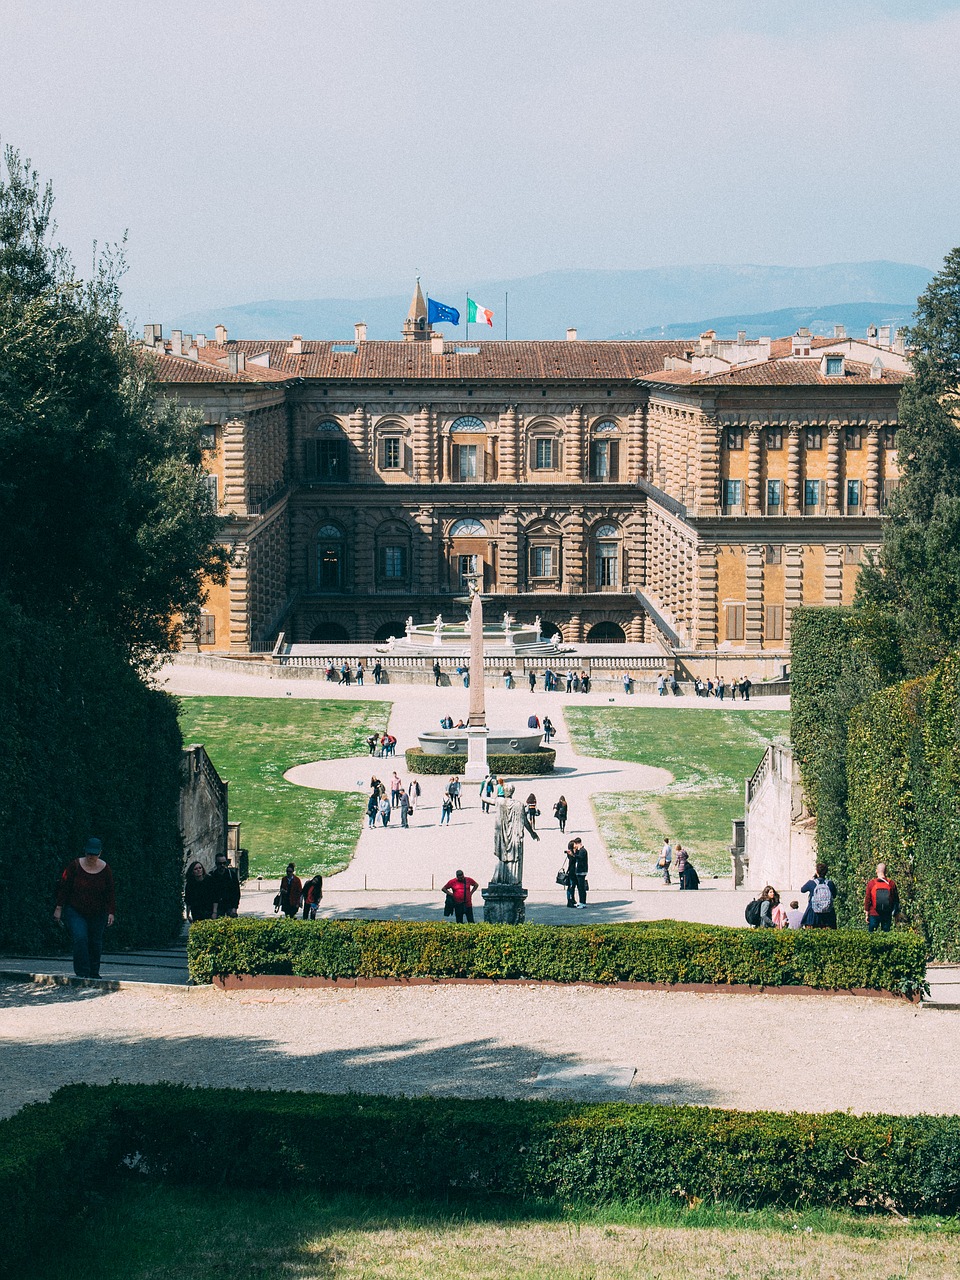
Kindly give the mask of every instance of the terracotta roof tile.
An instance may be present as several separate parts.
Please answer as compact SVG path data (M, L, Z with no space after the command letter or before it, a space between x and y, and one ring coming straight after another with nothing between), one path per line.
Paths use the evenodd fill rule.
M819 385L842 386L865 384L900 384L908 380L910 374L892 369L884 369L879 380L870 377L871 366L863 362L845 360L843 377L826 376L822 373L820 360L783 358L734 369L728 372L705 376L696 380L694 385L772 385Z

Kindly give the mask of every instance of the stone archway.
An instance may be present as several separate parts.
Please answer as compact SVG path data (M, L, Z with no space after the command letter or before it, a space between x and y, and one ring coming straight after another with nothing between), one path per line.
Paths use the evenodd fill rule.
M383 624L376 629L373 639L373 643L385 643L392 638L402 638L406 633L405 623L399 621L388 622Z
M586 643L626 643L626 636L624 630L619 624L609 621L598 623L591 627L586 636Z
M350 637L345 627L335 622L324 622L317 625L311 632L310 639L310 644L347 644L351 643Z

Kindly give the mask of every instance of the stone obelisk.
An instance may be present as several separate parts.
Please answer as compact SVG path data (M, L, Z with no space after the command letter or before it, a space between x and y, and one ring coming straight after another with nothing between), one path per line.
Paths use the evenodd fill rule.
M466 730L467 744L467 758L465 776L467 781L482 781L488 774L487 751L488 728L486 724L484 686L483 610L479 591L473 589L470 609L470 673L468 725Z

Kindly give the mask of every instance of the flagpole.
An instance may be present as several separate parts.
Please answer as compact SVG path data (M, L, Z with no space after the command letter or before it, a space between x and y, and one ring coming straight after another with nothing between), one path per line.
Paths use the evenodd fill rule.
M508 341L508 324L509 320L508 299L508 292L505 291L505 341Z
M465 320L465 341L469 341L469 297L467 293L466 297Z

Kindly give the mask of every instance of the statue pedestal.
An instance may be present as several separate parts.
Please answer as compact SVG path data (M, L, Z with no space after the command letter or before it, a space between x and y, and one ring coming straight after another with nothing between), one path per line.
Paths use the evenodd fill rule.
M491 882L485 889L481 889L481 895L484 901L484 922L490 923L515 925L525 923L525 900L529 892L518 884Z
M487 777L489 770L487 756L487 741L489 730L485 727L477 727L467 726L466 733L467 756L464 776L467 782L481 782Z

